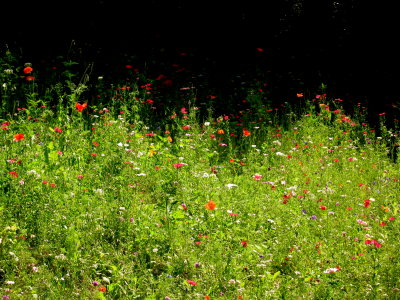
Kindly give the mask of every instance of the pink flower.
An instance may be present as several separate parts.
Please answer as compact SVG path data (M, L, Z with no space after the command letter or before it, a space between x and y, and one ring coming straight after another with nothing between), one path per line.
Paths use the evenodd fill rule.
M185 281L189 284L194 286L198 284L197 282L190 280Z
M357 219L357 222L362 225L367 225L367 222L364 221L360 219Z
M175 163L177 164L173 164L173 167L177 169L178 169L184 166L185 165L187 164L183 163Z
M253 177L254 180L258 181L262 179L262 175L257 174L256 173Z
M378 241L374 240L366 240L365 243L367 245L375 245L376 248L380 248L382 246Z
M191 128L190 125L186 125L181 127L183 128L181 129L185 129L186 130Z

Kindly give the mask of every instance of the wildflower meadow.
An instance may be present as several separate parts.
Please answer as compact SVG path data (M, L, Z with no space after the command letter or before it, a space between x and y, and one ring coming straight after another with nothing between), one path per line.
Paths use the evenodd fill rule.
M363 102L347 105L351 99L336 98L323 83L316 91L298 90L290 100L273 101L267 97L268 88L262 79L240 78L236 93L230 99L224 98L207 81L207 76L190 73L183 62L140 67L129 61L115 66L115 73L94 75L95 65L64 57L47 64L26 62L8 50L0 56L0 175L0 298L5 299L361 299L400 299L399 221L400 171L398 164L399 130L396 119L388 125L386 111L370 112ZM375 114L379 121L374 124L369 122L368 114Z

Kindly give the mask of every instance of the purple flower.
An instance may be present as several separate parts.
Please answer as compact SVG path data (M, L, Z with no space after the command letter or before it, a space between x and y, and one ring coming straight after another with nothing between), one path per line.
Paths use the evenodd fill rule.
M317 219L317 216L316 215L312 215L311 218L313 220Z
M98 286L99 284L99 282L97 281L93 281L92 284L94 286Z

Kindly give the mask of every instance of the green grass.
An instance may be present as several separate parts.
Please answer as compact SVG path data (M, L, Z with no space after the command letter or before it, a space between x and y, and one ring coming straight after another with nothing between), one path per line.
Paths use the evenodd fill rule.
M212 106L199 105L209 94L207 90L183 89L183 83L172 91L164 91L162 86L141 74L140 79L109 84L96 78L92 82L65 72L41 79L33 65L34 81L27 81L21 65L12 65L14 57L9 53L1 60L3 69L14 70L1 73L3 116L0 135L0 292L4 299L182 299L241 299L400 299L400 262L398 256L399 166L395 159L398 128L387 129L382 115L379 129L366 123L366 110L360 108L351 116L345 113L341 101L324 96L302 97L277 109L263 100L261 92L251 88L246 96L247 103L235 113L214 115ZM89 104L80 113L76 108L76 102ZM102 97L93 96L88 90L100 92Z

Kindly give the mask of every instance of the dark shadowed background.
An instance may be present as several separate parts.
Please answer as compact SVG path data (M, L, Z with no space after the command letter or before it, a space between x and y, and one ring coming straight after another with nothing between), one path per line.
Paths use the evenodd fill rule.
M146 56L150 53L158 53L158 49L164 49L163 55L180 48L193 49L200 63L206 57L213 62L219 79L240 69L250 71L258 66L261 70L269 71L276 75L275 88L283 93L293 84L297 88L313 88L323 82L339 97L352 97L367 101L379 110L384 110L386 104L398 102L399 65L399 48L397 44L398 19L395 8L371 1L351 0L338 0L316 1L304 0L246 1L241 3L221 1L152 0L148 1L76 0L70 1L14 1L2 5L0 21L2 48L6 45L20 49L28 59L37 60L57 55L65 55L73 39L87 56L103 65L107 65L107 61L125 54ZM254 50L257 46L264 49L263 58Z

